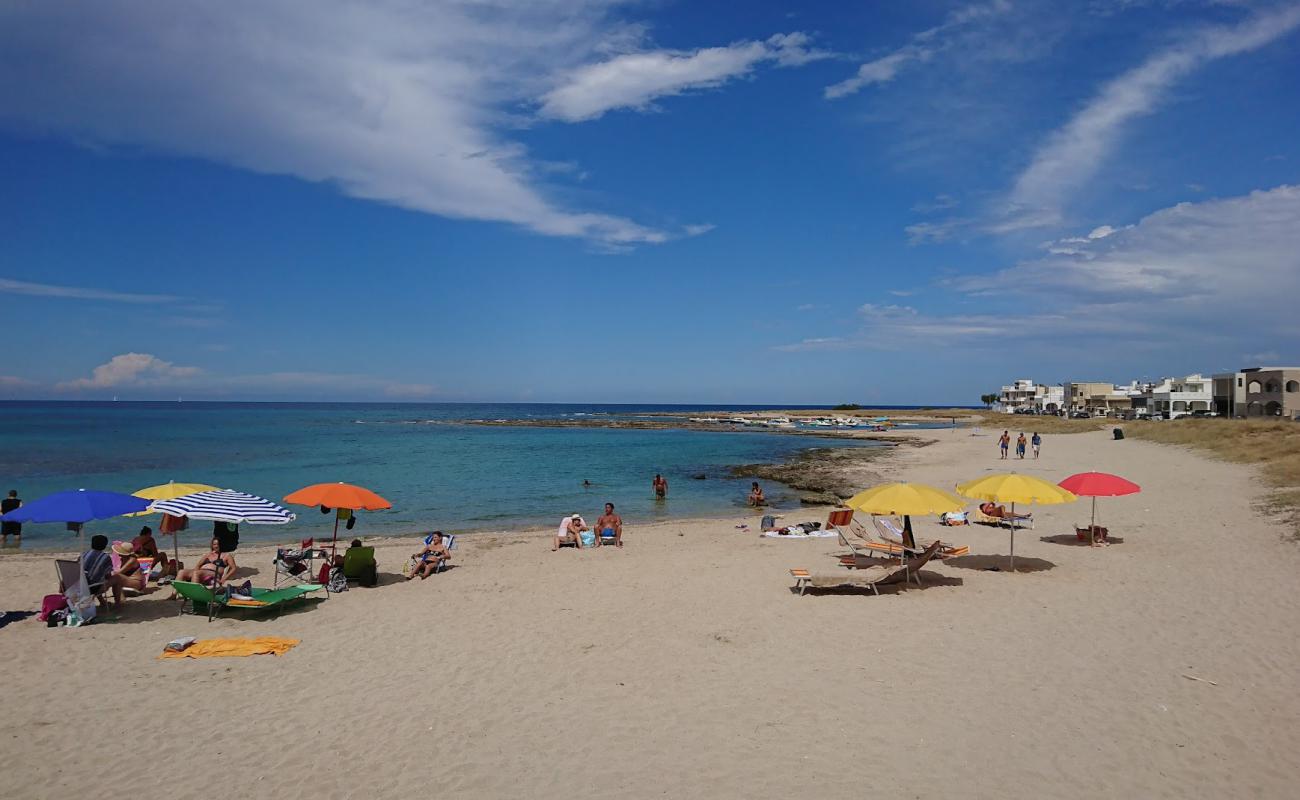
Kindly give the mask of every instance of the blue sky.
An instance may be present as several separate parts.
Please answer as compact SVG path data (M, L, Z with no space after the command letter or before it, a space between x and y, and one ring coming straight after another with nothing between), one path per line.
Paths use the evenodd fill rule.
M0 397L794 403L971 403L1010 378L1116 380L1300 360L1300 3L1109 0L875 3L459 2L50 3L0 5L0 308L6 337Z

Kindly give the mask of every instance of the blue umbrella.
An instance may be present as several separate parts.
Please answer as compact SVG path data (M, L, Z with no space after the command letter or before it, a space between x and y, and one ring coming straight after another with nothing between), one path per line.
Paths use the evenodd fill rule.
M21 507L1 516L0 520L7 521L40 523L49 522L82 523L92 520L119 516L145 510L151 501L131 495L112 492L80 489L54 493L26 503Z

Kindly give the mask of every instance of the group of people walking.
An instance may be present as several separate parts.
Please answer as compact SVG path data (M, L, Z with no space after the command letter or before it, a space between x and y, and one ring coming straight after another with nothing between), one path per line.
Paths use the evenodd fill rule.
M1009 431L1005 430L999 438L1000 460L1008 459L1011 440ZM1023 460L1026 455L1026 447L1027 441L1024 433L1020 432L1016 440L1016 454L1018 458ZM1028 442L1032 447L1034 459L1038 459L1040 454L1042 440L1039 433L1034 432Z

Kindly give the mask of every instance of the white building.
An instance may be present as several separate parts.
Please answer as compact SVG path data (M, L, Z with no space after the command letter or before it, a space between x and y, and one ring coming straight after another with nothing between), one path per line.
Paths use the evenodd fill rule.
M1213 406L1213 381L1197 373L1181 378L1164 378L1141 394L1148 412L1152 416L1160 416L1166 419L1174 419L1199 410L1211 410Z
M1025 409L1030 409L1042 412L1053 413L1064 408L1065 392L1063 385L1050 385L1036 384L1031 380L1023 379L1002 387L993 409L1005 413L1013 413Z

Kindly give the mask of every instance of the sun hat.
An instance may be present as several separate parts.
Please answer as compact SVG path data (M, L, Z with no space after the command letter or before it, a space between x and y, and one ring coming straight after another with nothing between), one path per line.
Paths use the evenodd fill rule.
M132 555L135 553L131 543L119 541L114 543L112 546L112 550L119 555L126 556Z
M576 520L580 520L582 516L578 513L573 513L570 518Z

